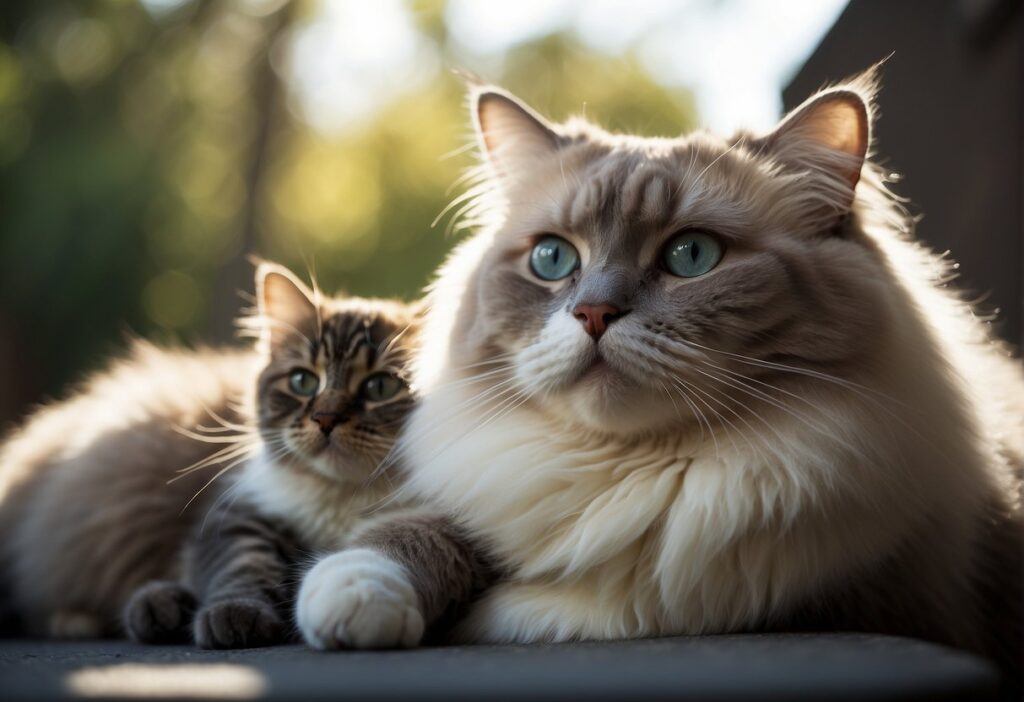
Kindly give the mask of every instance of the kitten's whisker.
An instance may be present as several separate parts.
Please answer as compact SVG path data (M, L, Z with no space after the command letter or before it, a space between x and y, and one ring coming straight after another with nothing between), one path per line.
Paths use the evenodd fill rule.
M177 475L166 482L169 484L175 482L201 469L240 457L244 457L257 451L259 447L258 443L229 447L221 450L206 458L196 462L189 466L176 471Z
M238 434L231 436L210 436L198 433L177 425L171 425L172 430L194 440L205 443L218 444L218 443L227 444L237 443L240 441L253 438L254 432L247 432Z
M250 429L252 425L242 424L228 420L204 403L202 403L203 410L222 427L233 428L240 431L245 431ZM237 414L243 414L243 412L236 409Z
M179 516L184 513L193 502L214 482L228 471L246 461L248 457L243 457L230 463L220 470L193 495L186 503L179 514Z
M229 498L229 502L225 512L230 509L241 493L240 484L236 483L224 491L213 503L207 511L203 518L199 531L201 537L205 532L207 522L211 514L216 510L218 505L225 500ZM222 521L225 515L222 514Z
M203 433L216 434L232 431L238 431L232 427L216 426L209 426L198 424L193 427L194 431Z

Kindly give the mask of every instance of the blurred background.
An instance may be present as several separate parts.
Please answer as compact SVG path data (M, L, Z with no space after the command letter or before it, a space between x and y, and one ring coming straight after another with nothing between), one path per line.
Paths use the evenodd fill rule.
M940 222L925 239L965 260L966 281L1004 314L1003 334L1020 340L1022 61L1020 2L1013 0L899 0L889 3L835 0L518 0L511 2L480 0L5 0L0 7L0 390L0 427L124 347L129 334L182 343L230 341L233 319L251 286L251 253L315 274L322 287L361 295L415 297L461 233L448 231L444 207L459 191L455 181L473 159L462 82L451 71L462 67L511 90L556 120L581 111L613 130L672 136L702 125L725 133L741 126L765 130L789 107L823 84L860 70L893 52L883 93L882 157L910 178L905 193Z

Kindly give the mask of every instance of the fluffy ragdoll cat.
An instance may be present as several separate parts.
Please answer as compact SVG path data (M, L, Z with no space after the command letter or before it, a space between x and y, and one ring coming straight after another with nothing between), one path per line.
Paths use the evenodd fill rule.
M474 193L477 233L455 250L432 287L413 382L422 399L400 441L397 454L409 464L409 490L455 518L453 524L427 516L381 522L354 540L359 548L326 558L311 571L298 598L299 620L313 645L410 643L412 632L379 631L364 619L312 618L303 612L352 611L354 585L400 607L416 605L426 624L489 581L485 552L499 579L476 599L454 634L458 640L484 642L566 641L782 628L863 629L924 637L1016 661L1020 636L1020 470L1024 453L1024 382L1020 366L959 297L945 288L951 265L911 240L910 221L870 160L874 82L868 75L810 97L767 135L740 134L727 140L702 132L666 139L613 135L579 119L554 126L504 91L481 88L472 101L487 177ZM375 582L365 573L370 564L393 572ZM411 584L418 599L402 601Z
M316 552L339 549L355 523L378 509L394 487L389 475L369 480L414 404L405 377L414 311L391 301L321 298L282 268L264 263L257 271L258 316L244 321L260 336L259 350L169 351L138 343L129 358L90 380L75 397L39 411L0 452L0 551L6 608L19 619L24 633L57 637L127 636L143 642L189 641L215 648L261 645L286 640L293 632L290 615L297 570Z

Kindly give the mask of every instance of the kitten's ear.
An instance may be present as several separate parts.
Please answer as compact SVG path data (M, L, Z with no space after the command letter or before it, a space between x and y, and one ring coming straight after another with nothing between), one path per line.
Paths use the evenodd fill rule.
M481 148L500 175L509 175L540 158L552 154L559 149L561 138L544 118L510 94L492 87L477 88L471 96L471 105L476 132Z
M261 339L271 349L275 348L285 340L298 334L308 339L314 339L318 332L318 310L315 294L289 271L284 267L270 263L264 262L259 264L256 274L256 289L259 315L262 324Z
M875 90L875 74L873 70L845 84L818 93L785 117L772 133L758 140L759 151L770 155L787 169L806 172L810 177L809 184L836 215L845 214L850 208L870 143L873 111L872 101Z

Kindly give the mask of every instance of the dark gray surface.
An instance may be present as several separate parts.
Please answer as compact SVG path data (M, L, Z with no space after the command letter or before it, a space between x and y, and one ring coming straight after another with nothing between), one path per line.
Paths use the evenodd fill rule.
M677 638L623 642L533 646L427 648L413 651L317 653L299 646L227 652L202 651L186 647L143 647L121 642L62 643L31 641L0 641L0 700L73 698L73 681L97 683L111 694L131 693L131 679L159 685L164 697L173 696L181 683L197 687L204 696L216 697L238 692L236 699L308 700L453 699L712 700L753 699L984 699L994 694L999 678L989 663L956 651L912 640L857 634L827 635L792 634ZM212 694L219 682L226 682L221 695Z

